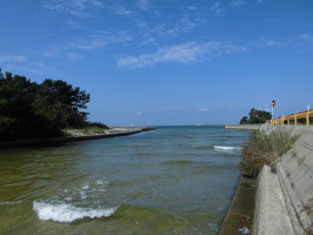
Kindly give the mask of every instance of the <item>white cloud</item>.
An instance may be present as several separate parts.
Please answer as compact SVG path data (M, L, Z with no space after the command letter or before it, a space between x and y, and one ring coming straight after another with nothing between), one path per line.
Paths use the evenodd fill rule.
M136 24L138 28L146 28L147 27L147 23L144 21L140 20L136 20Z
M144 54L137 56L128 56L117 60L118 67L124 67L137 68L144 67L155 64L160 63L180 63L184 64L191 63L195 63L206 60L210 58L217 57L225 54L229 54L246 50L246 48L238 46L231 43L223 43L219 41L210 41L205 43L193 42L189 42L159 49L155 52L150 54Z
M83 58L83 55L79 53L75 52L68 52L67 55L67 59L68 59L72 61L77 61Z
M257 4L261 4L264 0L257 0Z
M207 112L208 110L208 108L201 108L200 107L199 112Z
M161 23L152 27L147 27L147 25L142 22L137 22L137 26L146 26L140 28L141 32L142 44L158 45L158 41L164 41L178 36L183 33L187 33L194 29L196 26L205 22L205 14L198 9L192 12L185 12L180 18L173 22L167 22Z
M308 33L303 33L305 34L300 34L294 37L292 41L295 41L296 45L297 48L301 51L309 51L313 50L313 35Z
M157 45L155 37L151 36L147 37L144 37L143 41L142 39L142 44L151 45Z
M72 20L70 20L66 22L68 27L72 29L75 29L82 28L82 26L74 21Z
M140 116L144 113L142 112L138 112L134 115L136 116Z
M95 0L91 0L91 2L94 6L99 7L103 7L104 5L101 1Z
M225 12L226 11L222 8L220 3L218 2L217 2L211 6L210 9L211 13L217 16L223 16Z
M270 48L273 47L282 47L286 46L295 48L299 51L304 52L313 50L313 34L304 33L302 34L296 35L289 37L283 37L278 40L271 39L269 40L262 39L250 42L248 45L254 47Z
M46 3L42 6L45 8L50 10L61 11L68 13L75 16L82 17L91 17L92 15L89 10L93 10L100 7L100 8L104 6L104 5L101 1L97 0L53 0L51 1L46 1Z
M278 42L280 41L272 40L267 40L261 39L263 40L259 40L249 43L251 46L263 47L264 48L271 47L280 46L284 44L282 41Z
M37 74L43 74L45 73L41 70L37 70L39 69L32 68L28 66L19 65L13 64L8 64L10 65L6 65L6 69L13 71L13 70L18 72L19 71L30 73Z
M113 8L112 9L116 14L121 15L127 15L125 16L133 14L133 11L127 9L127 8L120 4L115 4Z
M26 57L24 56L0 56L0 63L9 63L24 62L26 61Z
M138 0L137 3L137 7L142 10L148 10L151 6L151 2L147 0Z
M185 14L181 20L180 21L180 27L183 32L188 32L195 27L196 24L190 19L189 15Z
M237 7L242 5L246 2L243 0L234 0L229 4L233 7Z
M4 68L11 71L14 71L14 73L24 72L36 74L47 74L52 71L55 70L47 66L41 62L28 62L25 60L21 60L23 61L12 61L6 64L4 62Z
M51 46L48 50L43 53L44 56L57 56L61 55L64 51L73 52L73 50L81 50L85 51L94 50L101 48L107 47L114 44L124 44L128 43L133 40L132 36L126 31L121 31L114 33L109 31L99 30L97 31L89 32L85 38L75 38L65 43L56 44Z

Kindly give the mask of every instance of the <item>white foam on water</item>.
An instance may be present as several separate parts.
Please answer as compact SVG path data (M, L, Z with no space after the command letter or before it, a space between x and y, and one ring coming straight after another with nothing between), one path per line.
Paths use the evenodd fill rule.
M108 181L104 181L100 179L95 182L99 185L106 184L106 185L110 182Z
M21 199L20 201L3 201L1 202L0 200L0 205L10 205L22 203Z
M95 190L101 192L106 192L106 189L97 189L99 190Z
M101 180L97 180L96 183L98 184L102 184L105 183Z
M83 191L82 192L81 190L80 195L82 199L86 199L87 197L86 193Z
M81 188L86 190L89 189L89 185L87 184L86 184Z
M72 201L72 197L70 196L63 198L67 201Z
M58 222L65 222L69 223L74 221L78 219L81 219L85 217L93 218L108 217L112 215L118 208L118 207L103 209L82 208L76 207L72 205L63 203L52 204L41 202L33 201L33 209L37 214L40 220L46 221L51 220Z
M214 149L219 150L228 151L239 150L243 149L241 147L237 147L225 146L214 146Z
M217 224L213 223L209 223L209 228L214 231L217 232L218 232L219 228L219 226Z

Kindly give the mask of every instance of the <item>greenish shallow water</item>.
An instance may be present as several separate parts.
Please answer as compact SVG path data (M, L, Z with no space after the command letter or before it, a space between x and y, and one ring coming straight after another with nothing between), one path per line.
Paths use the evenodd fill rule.
M0 150L0 234L215 234L222 222L239 179L239 170L238 165L241 155L239 150L217 149L213 146L239 147L250 132L235 130L226 130L222 127L169 126L171 127L160 127L156 130L125 137L70 143L56 146Z

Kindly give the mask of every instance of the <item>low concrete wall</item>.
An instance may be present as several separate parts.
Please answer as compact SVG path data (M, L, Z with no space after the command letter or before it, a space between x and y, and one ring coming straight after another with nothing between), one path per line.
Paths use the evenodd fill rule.
M275 128L288 131L294 135L298 135L299 137L292 149L287 152L276 165L277 173L272 173L269 167L265 166L262 170L258 177L258 181L255 216L254 224L253 228L254 234L270 234L281 235L294 234L299 235L313 233L313 147L313 127L301 126L280 126ZM272 127L262 127L261 130L265 131Z
M225 127L225 129L231 129L246 130L257 130L263 125L261 124L226 124Z

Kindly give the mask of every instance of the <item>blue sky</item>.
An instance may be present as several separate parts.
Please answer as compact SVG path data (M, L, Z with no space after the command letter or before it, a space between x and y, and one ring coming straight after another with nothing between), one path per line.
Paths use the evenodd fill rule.
M101 121L110 125L153 125L176 124L218 123L235 123L253 107L260 109L270 110L272 98L277 100L276 115L284 115L305 110L307 105L313 106L313 0L307 0L166 0L114 0L46 0L39 1L5 0L0 2L0 68L18 74L25 75L35 81L40 82L45 78L62 79L91 93L91 99L88 110L92 121Z

